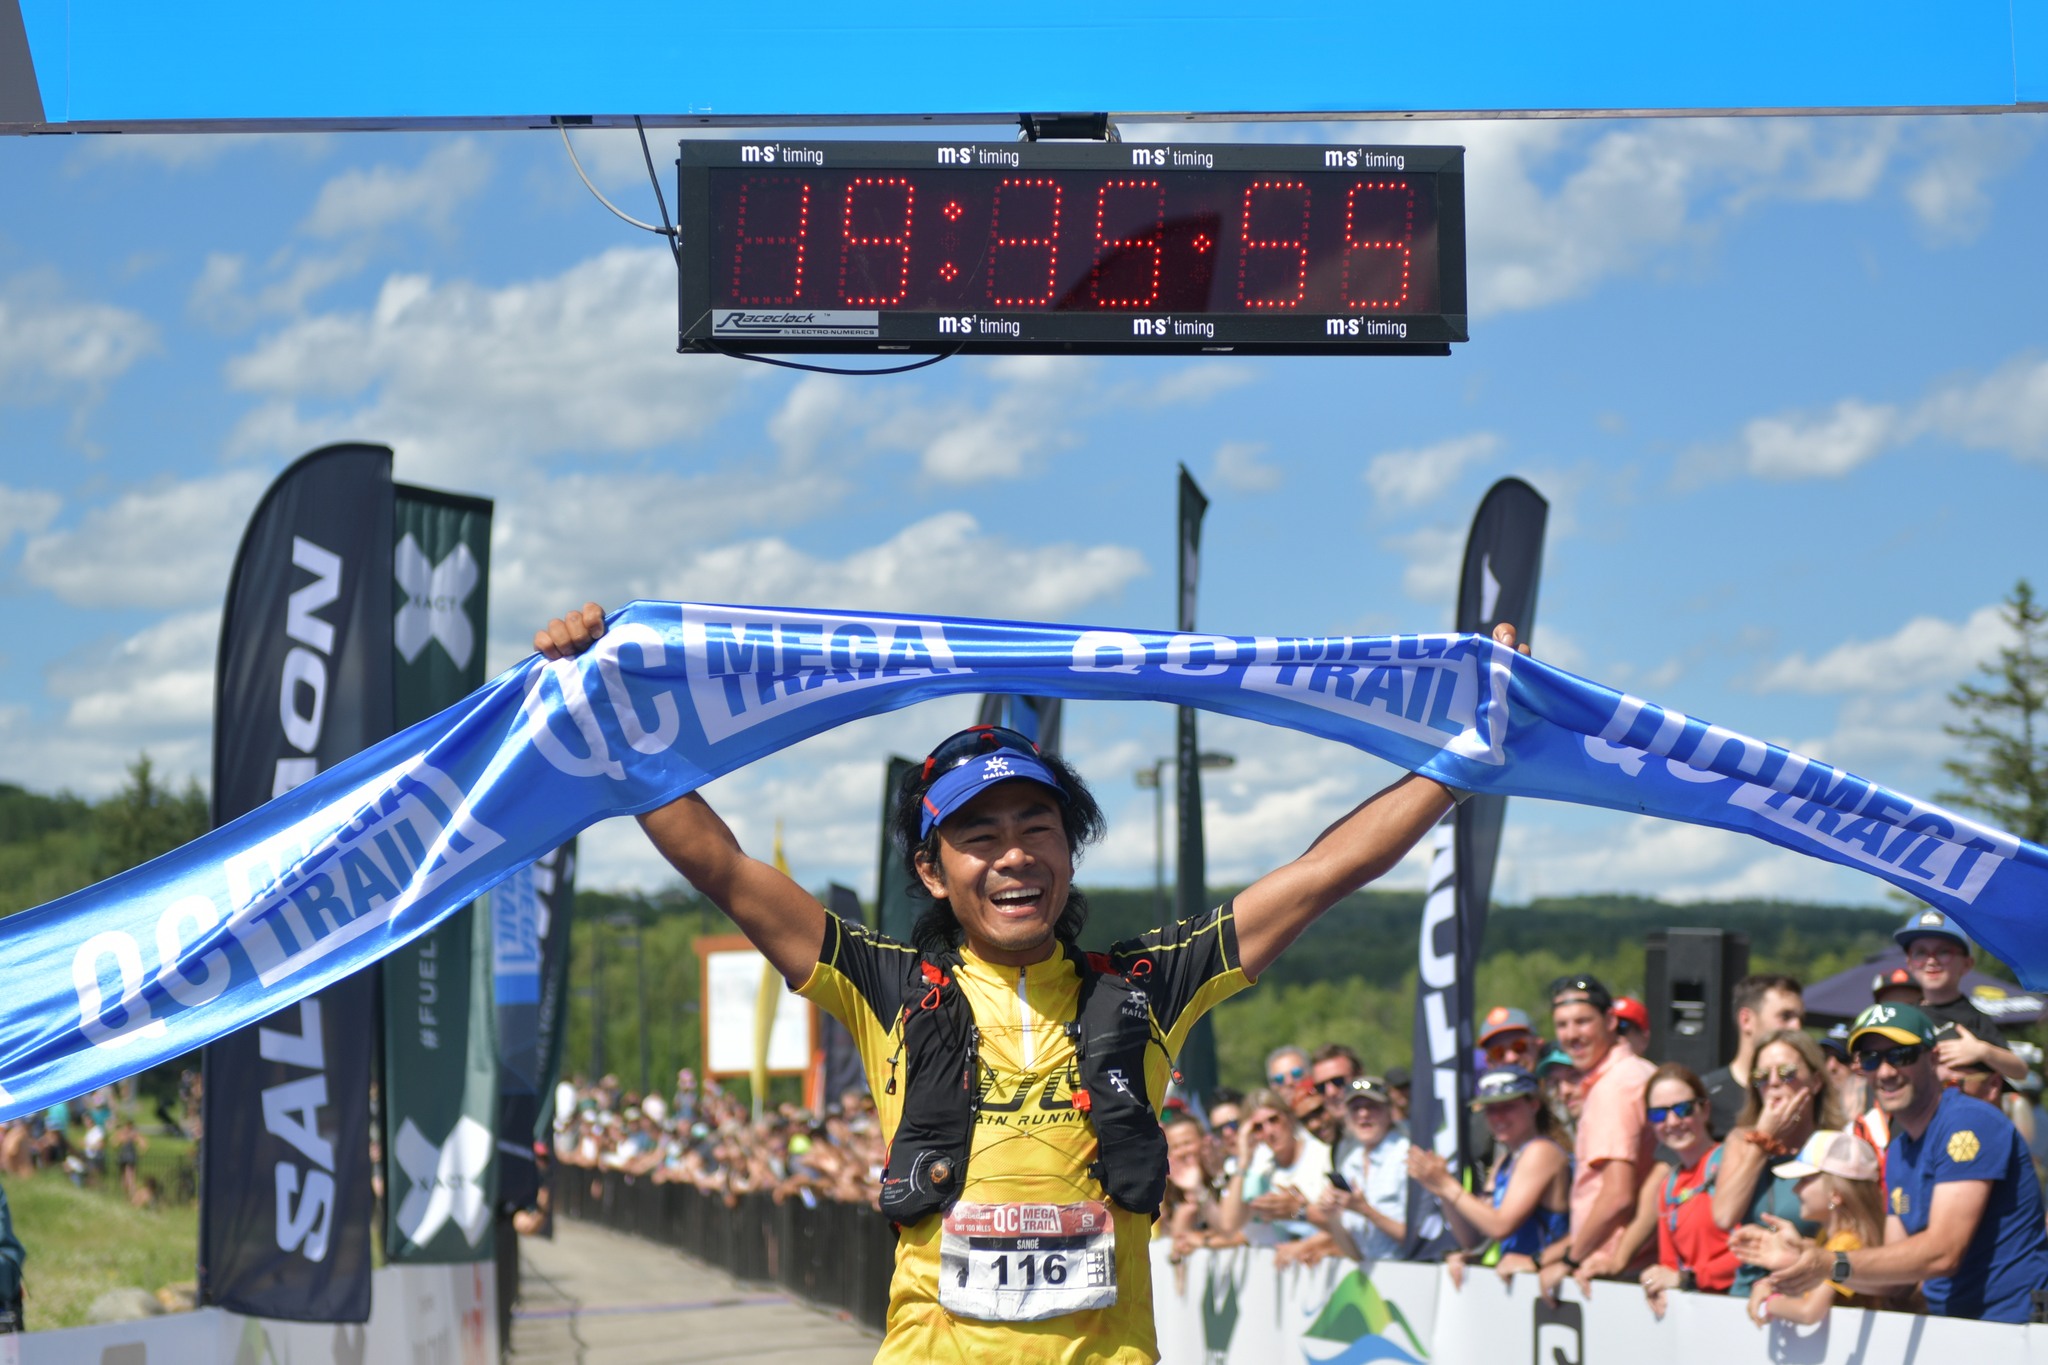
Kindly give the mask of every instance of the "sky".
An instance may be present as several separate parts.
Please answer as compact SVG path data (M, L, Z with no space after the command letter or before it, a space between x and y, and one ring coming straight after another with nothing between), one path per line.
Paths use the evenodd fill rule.
M390 444L397 478L495 499L487 663L493 673L524 657L534 627L570 605L646 598L951 613L1157 629L1173 624L1175 470L1183 463L1209 493L1198 626L1226 634L1391 633L1448 629L1465 527L1489 484L1515 474L1552 503L1535 649L1559 666L1926 796L1947 789L1949 692L2005 639L1997 607L2022 575L2039 579L2048 483L2047 141L2038 115L1972 117L1126 126L1127 141L1410 141L1467 147L1472 339L1447 358L957 358L903 377L841 379L674 351L674 269L657 239L614 218L584 189L555 133L48 136L0 141L0 782L104 796L141 751L174 780L206 779L219 606L238 536L265 485L296 456L335 439ZM1880 882L1721 831L1529 800L1511 804L1496 899L1608 892L1887 903ZM953 698L840 728L706 788L747 845L764 855L778 820L799 881L875 890L882 765L972 721L972 700ZM1240 883L1284 861L1395 771L1346 747L1247 722L1205 716L1201 741L1237 764L1205 775L1211 884ZM1084 885L1150 884L1154 799L1132 777L1171 749L1171 711L1145 703L1070 703L1065 750L1097 788L1113 827L1079 872ZM673 881L629 820L584 835L585 886L654 889ZM629 214L656 216L634 135L585 130L576 145L595 183ZM1415 857L1389 883L1420 885Z

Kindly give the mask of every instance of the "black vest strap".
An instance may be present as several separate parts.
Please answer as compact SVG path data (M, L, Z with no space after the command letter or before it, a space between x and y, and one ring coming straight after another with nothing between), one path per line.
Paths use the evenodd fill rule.
M881 1212L901 1226L952 1207L964 1186L978 1101L979 1035L962 992L943 965L921 960L912 965L903 1023L905 1082L903 1116L890 1147L882 1179ZM1087 1116L1098 1140L1098 1160L1089 1168L1112 1201L1133 1212L1157 1216L1168 1177L1165 1137L1149 1102L1145 1068L1148 1047L1154 1043L1148 1000L1140 984L1151 964L1142 958L1132 969L1134 980L1112 972L1108 959L1093 954L1075 961L1081 984L1076 1018L1066 1027L1075 1044L1080 1085L1072 1103Z

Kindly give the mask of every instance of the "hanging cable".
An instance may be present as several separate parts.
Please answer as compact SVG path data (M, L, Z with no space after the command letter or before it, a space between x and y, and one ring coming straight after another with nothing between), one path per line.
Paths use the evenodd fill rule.
M663 193L651 159L651 154L640 115L635 115L634 120L650 181L656 196L662 224L662 230L668 239L671 251L680 270L682 262L681 258L679 229L671 227ZM678 215L681 207L679 198Z
M569 138L566 126L558 116L554 120L573 165L582 181L599 202L618 218L634 227L668 237L673 245L674 233L666 227L647 223L634 218L619 209L594 185L584 170ZM663 212L665 223L666 213L664 205Z
M924 368L952 358L960 353L960 347L912 363L877 369L858 369L831 367L779 359L768 356L718 347L718 353L734 358L785 368L815 373L846 376L880 376L904 373Z

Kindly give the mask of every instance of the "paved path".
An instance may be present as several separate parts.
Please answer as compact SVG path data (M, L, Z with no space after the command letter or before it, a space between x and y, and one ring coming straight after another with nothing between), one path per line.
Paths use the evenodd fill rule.
M748 1285L669 1249L580 1222L560 1219L554 1240L521 1239L522 1287L514 1322L511 1359L523 1365L650 1365L655 1363L744 1361L754 1365L869 1365L880 1340L852 1323L808 1307L771 1286Z

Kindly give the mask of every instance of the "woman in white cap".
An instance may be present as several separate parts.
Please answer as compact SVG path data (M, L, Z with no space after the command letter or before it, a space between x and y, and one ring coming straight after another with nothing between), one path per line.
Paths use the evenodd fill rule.
M1822 1227L1816 1239L1828 1251L1853 1251L1883 1243L1884 1223L1877 1155L1865 1141L1851 1133L1823 1129L1812 1133L1795 1159L1773 1166L1774 1176L1795 1181L1802 1217ZM1759 1326L1774 1320L1810 1326L1822 1322L1835 1302L1858 1307L1883 1307L1883 1299L1854 1293L1844 1286L1826 1280L1798 1296L1780 1293L1761 1280L1750 1290L1749 1315ZM1771 1229L1751 1226L1738 1229L1730 1241L1740 1255L1753 1260L1774 1233ZM1784 1220L1766 1214L1774 1229L1789 1228Z

